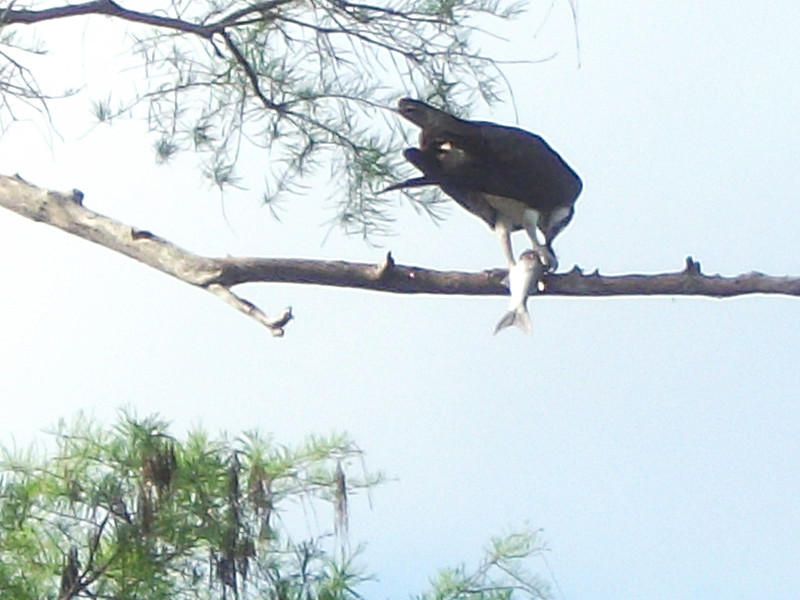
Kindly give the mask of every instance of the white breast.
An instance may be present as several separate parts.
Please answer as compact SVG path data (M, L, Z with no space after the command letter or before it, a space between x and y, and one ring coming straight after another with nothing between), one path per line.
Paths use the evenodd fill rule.
M500 196L485 194L485 199L496 211L504 216L512 228L516 229L524 227L524 215L526 210L530 210L528 206L516 200Z

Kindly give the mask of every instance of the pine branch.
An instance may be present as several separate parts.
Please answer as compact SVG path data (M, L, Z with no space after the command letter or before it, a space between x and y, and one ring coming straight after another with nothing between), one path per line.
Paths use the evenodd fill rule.
M390 254L378 264L291 258L207 257L191 253L152 233L101 215L83 206L83 194L77 190L67 193L42 189L19 178L0 175L0 205L27 218L47 224L125 255L191 285L204 289L266 326L274 336L281 336L292 315L290 307L276 317L269 317L253 304L235 294L231 289L237 285L256 282L274 282L321 285L408 294L484 295L507 295L507 289L502 283L506 269L491 269L476 273L437 270L396 264ZM674 273L607 276L595 272L586 274L576 267L568 273L549 275L546 281L545 295L576 296L688 295L722 298L756 293L800 296L800 277L779 277L753 272L732 277L702 274L699 263L688 257L684 269Z
M69 17L92 15L102 15L119 18L125 20L198 35L205 38L210 38L216 30L214 26L203 26L184 20L160 16L127 9L122 7L112 0L94 0L86 3L52 7L40 10L20 9L7 8L0 15L0 23L9 24L31 24Z
M480 97L490 104L507 85L500 62L483 53L470 40L474 32L490 33L472 24L474 16L487 13L506 20L518 13L513 0L456 0L448 3L387 0L377 4L346 0L273 0L248 2L172 3L166 8L148 12L125 0L86 0L38 9L23 7L13 1L0 9L0 28L10 36L28 25L97 15L126 25L135 62L124 70L143 69L133 92L109 90L106 100L94 101L94 117L109 124L119 115L143 117L149 131L160 139L155 146L158 162L166 162L178 152L196 152L203 174L222 190L241 184L236 169L245 143L255 149L269 149L270 167L264 175L263 184L265 202L301 183L304 176L322 163L330 164L338 180L347 183L335 189L340 227L367 237L387 232L391 218L384 199L376 196L384 182L404 180L409 168L400 151L404 144L397 125L392 100L411 89L426 99L435 98L453 111ZM13 107L33 105L46 115L50 94L43 93L30 66L14 60L15 53L27 58L21 45L9 44L10 52L0 52L0 81L0 127L18 120ZM408 196L407 201L437 218L430 196ZM396 89L386 88L386 70L396 85Z

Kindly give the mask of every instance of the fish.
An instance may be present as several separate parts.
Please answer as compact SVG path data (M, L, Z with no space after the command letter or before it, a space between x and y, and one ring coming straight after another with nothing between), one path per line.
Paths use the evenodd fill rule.
M544 259L538 252L528 249L521 253L518 261L509 269L508 278L508 284L510 297L508 310L501 318L495 327L494 334L510 326L516 326L526 333L530 333L532 326L529 312L526 305L532 280L536 281L538 286L544 271Z

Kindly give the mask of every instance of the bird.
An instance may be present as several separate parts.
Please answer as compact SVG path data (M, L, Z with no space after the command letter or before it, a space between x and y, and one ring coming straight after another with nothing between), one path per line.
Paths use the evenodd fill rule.
M526 333L530 332L532 328L530 317L526 304L530 289L531 282L540 278L543 267L541 255L530 249L523 252L514 266L509 269L507 282L510 296L508 310L497 323L494 332L496 334L503 329L512 326L516 326Z
M396 112L421 129L418 148L404 150L404 158L424 174L388 187L382 192L426 185L437 185L460 205L486 222L499 236L503 253L510 268L515 264L510 238L510 232L525 229L535 250L543 259L547 271L555 270L558 264L552 245L553 240L573 218L575 203L583 187L580 177L540 136L521 129L489 122L464 120L415 99L401 98Z

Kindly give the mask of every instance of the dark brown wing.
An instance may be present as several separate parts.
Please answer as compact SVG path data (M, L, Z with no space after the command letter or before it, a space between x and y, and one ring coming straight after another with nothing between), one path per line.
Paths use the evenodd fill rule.
M404 151L404 157L413 165L422 172L423 176L414 178L392 185L381 191L382 193L394 190L431 185L437 185L460 205L486 222L493 229L497 218L496 210L486 201L484 193L459 184L458 180L450 176L447 171L443 170L441 164L428 153L416 148L410 148Z
M420 177L412 178L389 186L377 193L381 194L392 191L416 187L421 187L431 185L438 185L439 182L424 176Z
M520 129L484 122L472 122L473 126L469 134L458 133L466 130L462 127L451 134L453 147L462 149L482 166L479 174L484 178L478 187L486 192L517 199L538 210L551 210L556 207L573 205L582 189L582 181L563 159L539 136Z
M583 186L580 178L541 137L518 128L508 127L487 122L463 120L416 100L405 98L399 102L399 113L422 129L420 150L432 161L438 161L439 167L428 171L436 171L449 184L468 189L476 189L486 193L515 199L539 211L548 211L560 206L573 206Z

